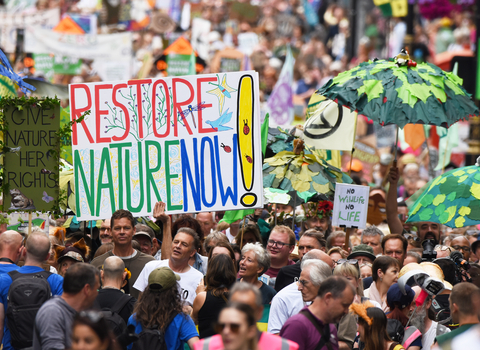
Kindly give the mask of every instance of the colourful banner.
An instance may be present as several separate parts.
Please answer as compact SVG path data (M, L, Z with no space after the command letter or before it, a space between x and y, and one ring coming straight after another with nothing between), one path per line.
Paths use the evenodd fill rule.
M280 76L267 102L270 118L270 125L276 126L289 125L293 120L294 115L293 102L293 75L294 59L290 47L288 47L286 59L281 71Z
M263 193L258 74L252 71L212 75L134 80L116 83L73 84L69 86L71 118L75 119L88 110L92 112L84 121L72 127L72 141L76 202L76 214L80 221L109 217L116 210L121 208L129 210L136 216L146 216L152 213L155 202L164 201L170 214L177 213L255 208L263 206Z
M25 107L21 110L12 107L6 110L5 116L8 124L8 130L4 131L4 141L7 148L4 164L4 181L9 184L9 188L4 193L4 210L9 211L51 211L58 196L58 165L59 145L57 133L60 126L60 105L53 109L45 109L38 107Z

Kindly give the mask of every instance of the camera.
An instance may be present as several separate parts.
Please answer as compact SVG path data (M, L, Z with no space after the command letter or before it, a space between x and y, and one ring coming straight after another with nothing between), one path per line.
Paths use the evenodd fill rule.
M423 251L422 256L422 260L423 262L427 261L431 261L435 260L437 256L437 252L434 249L434 248L436 244L435 240L431 239L427 239L422 242Z

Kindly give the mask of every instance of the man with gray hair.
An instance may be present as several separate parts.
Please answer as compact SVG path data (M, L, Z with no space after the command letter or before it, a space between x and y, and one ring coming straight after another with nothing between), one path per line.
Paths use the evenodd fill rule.
M318 289L323 280L332 275L332 270L328 263L324 261L326 254L318 249L314 249L303 256L301 267L302 269L299 280L282 289L272 300L268 324L268 332L275 334L279 333L283 325L289 318L297 313L316 298Z
M374 225L371 225L371 226L364 229L361 235L361 242L362 244L366 244L372 247L375 256L378 256L383 254L381 243L383 239L384 235L384 234L379 228Z
M132 315L134 306L136 299L128 294L124 294L121 289L128 278L124 263L122 259L115 256L111 256L106 259L104 263L103 270L100 271L101 275L102 287L99 291L93 307L100 309L107 309L119 315L125 322L125 326L128 322L128 318Z

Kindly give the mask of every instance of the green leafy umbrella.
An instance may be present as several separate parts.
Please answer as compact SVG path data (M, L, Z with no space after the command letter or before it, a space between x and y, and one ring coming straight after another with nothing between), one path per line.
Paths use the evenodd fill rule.
M480 156L475 165L451 170L434 179L425 191L418 198L411 208L407 222L430 221L445 225L454 228L480 224Z
M283 190L291 195L291 191L296 191L298 196L306 202L312 198L308 195L316 193L321 194L322 199L333 199L334 190L336 182L345 183L352 183L352 179L339 169L329 164L317 154L315 150L310 151L304 150L299 153L288 151L281 151L274 156L265 159L263 167L263 182L264 188L274 188Z
M479 111L462 85L463 80L453 73L443 71L438 67L429 63L417 64L409 60L408 53L403 52L404 57L400 62L397 55L397 60L375 60L363 63L353 69L346 71L329 81L316 92L351 109L381 125L394 124L402 128L407 124L424 124L448 127L458 121L473 115L478 115Z

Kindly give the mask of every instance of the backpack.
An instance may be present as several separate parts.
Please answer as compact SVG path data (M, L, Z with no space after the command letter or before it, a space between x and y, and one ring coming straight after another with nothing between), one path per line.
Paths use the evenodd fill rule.
M21 349L31 347L33 342L33 334L35 319L38 311L43 304L52 297L51 288L47 280L51 273L46 271L24 274L15 270L7 273L13 279L8 292L8 305L6 313L7 321L7 325L11 334L11 344L14 349Z
M164 330L160 330L156 326L149 328L144 328L138 336L138 340L133 343L131 350L168 350L165 340L165 332L169 325L170 325L171 321L166 323L167 325ZM176 316L175 314L173 318Z
M402 343L402 341L404 337L405 330L401 322L395 319L387 319L387 332L392 340L397 343Z
M133 297L125 294L120 298L117 301L111 308L102 308L101 310L107 323L109 327L117 338L117 339L123 334L124 334L127 328L125 321L119 314L125 306Z

